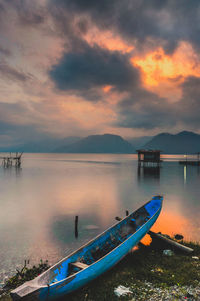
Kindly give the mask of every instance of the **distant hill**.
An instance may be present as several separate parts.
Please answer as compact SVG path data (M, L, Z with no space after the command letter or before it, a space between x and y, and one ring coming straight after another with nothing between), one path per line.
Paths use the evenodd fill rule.
M129 138L126 139L126 140L133 145L135 149L141 148L142 147L154 137L152 136L141 136L143 137L139 137L133 138L135 137Z
M200 151L200 135L193 132L184 131L174 135L169 133L162 133L155 136L154 137L148 136L124 139L121 136L109 134L99 135L93 135L83 138L78 137L54 138L45 138L42 140L27 143L23 143L20 145L15 145L8 147L1 147L0 152L19 152L46 153L50 152L69 153L135 153L135 149L141 148L152 149L159 149L163 151L163 153L174 154L186 154L184 153L192 154Z
M157 135L143 146L143 148L152 149L159 149L163 151L163 153L174 154L186 154L184 153L192 154L198 152L200 152L200 135L192 132L186 131L184 131L174 135L167 133L162 133L158 135Z
M17 152L36 153L47 153L54 152L55 148L56 147L60 147L64 145L69 145L81 139L80 137L72 136L64 138L61 139L57 138L46 138L41 141L31 142L26 143L18 145L16 145L8 147L2 147L0 148L0 152Z
M117 135L107 134L103 134L105 135L93 135L89 136L69 145L64 145L61 147L57 148L54 150L55 152L68 153L134 153L135 151L132 145L121 137Z

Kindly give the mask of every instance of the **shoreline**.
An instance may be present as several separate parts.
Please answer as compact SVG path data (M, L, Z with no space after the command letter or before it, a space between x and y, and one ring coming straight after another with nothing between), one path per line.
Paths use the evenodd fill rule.
M69 296L70 300L74 301L76 300L101 301L110 300L108 301L121 300L144 301L151 300L200 300L200 243L184 242L185 245L194 249L193 253L188 255L176 253L171 254L171 256L167 256L163 255L163 249L155 248L155 245L146 246L139 244L138 250L130 253L119 263L112 269L92 282L90 284ZM125 296L118 297L114 291L121 285L130 291ZM10 301L12 300L8 292L4 296L0 296L0 301ZM42 264L44 269L49 267L47 263L43 262L38 267ZM33 269L27 268L29 274L33 273ZM10 277L10 281L12 282L14 277ZM66 298L60 300L64 301Z

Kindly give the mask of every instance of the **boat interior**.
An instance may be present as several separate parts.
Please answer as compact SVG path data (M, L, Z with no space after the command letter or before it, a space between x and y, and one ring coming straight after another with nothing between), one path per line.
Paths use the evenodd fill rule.
M133 234L145 223L151 218L151 215L144 205L143 206L123 220L106 231L99 236L95 239L84 246L71 255L70 255L54 266L44 273L39 278L39 285L50 285L67 278L86 268L99 260L103 257L121 244Z

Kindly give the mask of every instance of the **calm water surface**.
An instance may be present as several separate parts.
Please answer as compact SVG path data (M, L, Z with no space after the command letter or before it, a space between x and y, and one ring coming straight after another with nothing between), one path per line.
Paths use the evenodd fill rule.
M0 214L0 283L8 275L12 274L16 267L22 266L25 259L30 259L31 263L38 263L40 259L49 260L51 265L73 250L115 223L115 216L125 216L125 210L133 211L150 199L154 194L164 194L164 203L161 215L155 225L154 230L169 234L182 233L187 240L200 241L200 168L193 166L184 167L178 164L179 156L164 156L162 167L156 174L148 170L138 170L136 155L75 154L25 154L23 157L22 170L0 168L0 203L1 207ZM74 236L74 216L79 214L79 236L77 240Z

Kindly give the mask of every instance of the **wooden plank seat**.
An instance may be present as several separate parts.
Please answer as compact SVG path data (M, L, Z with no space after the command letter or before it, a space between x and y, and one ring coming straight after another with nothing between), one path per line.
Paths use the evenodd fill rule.
M88 265L84 263L80 262L76 261L78 262L71 262L71 266L72 265L81 269L84 269L88 267L90 265Z

